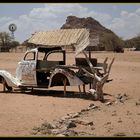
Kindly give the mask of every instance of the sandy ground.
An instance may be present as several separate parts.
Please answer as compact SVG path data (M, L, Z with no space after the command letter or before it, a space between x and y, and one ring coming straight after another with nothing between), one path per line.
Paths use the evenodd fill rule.
M122 54L121 53L103 52L105 53L97 52L92 54L92 56L98 58L98 61L103 62L103 61L107 55L109 58L109 62L115 56L115 61L112 67L110 77L113 81L109 83L105 84L104 88L105 98L107 102L112 102L118 94L126 94L128 98L124 103L115 103L111 105L107 105L98 101L89 100L75 96L71 96L65 97L61 96L63 88L61 87L56 88L56 87L50 89L46 91L37 91L33 93L22 93L18 92L10 93L3 93L1 84L0 86L0 136L32 136L33 134L31 133L33 128L40 125L46 121L51 122L56 119L58 120L69 113L77 112L93 103L95 105L100 107L100 109L96 111L89 111L84 114L80 116L80 119L91 121L93 121L93 127L78 125L72 130L79 132L86 132L87 134L91 134L91 136L112 136L117 135L136 136L140 136L140 52L128 51ZM25 53L0 53L0 69L6 70L15 75L16 66L18 61L20 61L23 57ZM70 52L67 56L67 64L74 64L74 55ZM78 91L78 87L68 87L67 90L77 93Z

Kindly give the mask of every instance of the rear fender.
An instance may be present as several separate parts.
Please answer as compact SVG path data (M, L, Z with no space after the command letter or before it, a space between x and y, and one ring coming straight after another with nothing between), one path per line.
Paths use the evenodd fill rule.
M75 72L69 69L66 69L56 68L52 73L50 77L49 86L49 87L56 86L61 86L63 85L62 80L64 80L65 77L67 81L67 85L72 86L76 86L85 84L75 75Z

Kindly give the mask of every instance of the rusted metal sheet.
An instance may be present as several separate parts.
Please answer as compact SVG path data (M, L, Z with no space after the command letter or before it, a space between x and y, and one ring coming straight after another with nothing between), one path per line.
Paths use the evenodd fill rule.
M66 69L56 68L52 73L50 77L49 86L50 88L51 86L52 80L55 75L58 74L62 74L67 78L70 85L70 86L74 86L83 85L84 83L76 76L74 72L69 69ZM59 78L58 81L60 80Z
M63 46L61 47L65 46L74 45L76 53L77 54L81 52L83 50L88 46L90 42L89 41L89 31L87 29L83 28L84 29L63 29L51 31L45 32L36 32L28 41L28 43L32 43L38 45L45 45L45 47L50 47Z

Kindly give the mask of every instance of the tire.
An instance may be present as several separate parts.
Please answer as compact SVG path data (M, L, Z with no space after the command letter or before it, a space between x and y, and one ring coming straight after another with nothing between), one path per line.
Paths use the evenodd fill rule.
M5 87L9 93L10 92L12 91L12 87L8 86L8 85L4 78L2 78L3 83L2 81L3 84L3 90L5 93Z

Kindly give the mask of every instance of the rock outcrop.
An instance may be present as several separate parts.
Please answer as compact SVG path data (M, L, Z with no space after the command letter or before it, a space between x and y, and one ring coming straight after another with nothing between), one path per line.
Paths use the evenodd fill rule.
M99 36L100 43L99 44L97 47L93 46L90 47L91 50L111 50L111 51L115 49L117 46L121 46L123 45L123 41L113 32L110 30L106 28L98 22L98 21L91 17L84 18L80 18L75 16L68 16L66 20L66 23L62 25L61 29L72 29L85 28L89 29L90 34L90 38L91 40L95 38L95 36Z

